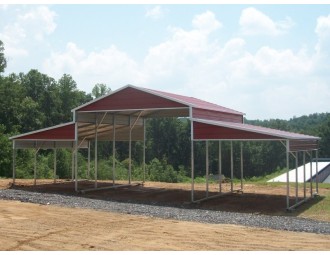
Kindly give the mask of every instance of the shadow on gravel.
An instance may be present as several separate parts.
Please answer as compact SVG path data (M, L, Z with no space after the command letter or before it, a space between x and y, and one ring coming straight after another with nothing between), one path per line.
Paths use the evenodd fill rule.
M124 203L134 203L150 205L165 206L180 208L187 208L234 212L239 212L259 214L274 215L296 216L318 203L324 198L318 197L301 206L295 211L291 213L286 212L286 195L275 195L251 193L245 193L239 194L235 193L222 196L198 203L190 203L191 193L189 190L177 189L170 189L150 187L145 187L142 185L138 185L127 187L120 187L104 190L90 191L83 194L74 192L74 182L68 181L66 182L57 183L37 184L36 186L30 185L16 185L11 187L11 189L22 190L33 192L39 192L55 194L59 194L72 197L76 196L100 200L121 202ZM79 189L88 189L94 187L94 182L90 181L79 181ZM205 197L205 191L195 191L194 195L196 200ZM98 187L109 187L112 185L104 182L98 182ZM219 193L213 192L209 192L209 196L216 195ZM294 204L294 198L290 198L290 204Z

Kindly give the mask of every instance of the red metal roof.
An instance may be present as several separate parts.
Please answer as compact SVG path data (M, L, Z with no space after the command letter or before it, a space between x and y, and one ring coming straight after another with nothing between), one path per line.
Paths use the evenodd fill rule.
M217 121L197 119L193 119L194 127L194 139L227 139L229 140L234 139L245 140L243 139L260 140L272 140L277 139L300 140L320 140L320 138L312 136L279 130L263 127L240 123Z
M137 109L158 108L192 107L214 111L228 113L238 115L244 115L244 113L237 111L212 103L192 97L189 97L171 93L145 88L141 88L130 85L126 86L76 108L72 111L89 111L114 110Z
M155 112L156 117L160 110L167 111L168 116L177 116L177 110L181 108L185 110L185 117L190 116L193 123L193 139L198 140L209 140L213 139L222 140L286 140L295 141L290 144L290 149L294 150L310 148L314 149L317 148L317 141L321 138L312 136L245 124L242 123L243 117L243 113L195 98L149 89L142 89L129 85L114 92L76 108L72 111L79 111L80 114L92 114L92 120L78 126L78 134L80 139L93 139L94 133L94 126L95 116L91 113L97 113L100 111L106 111L102 120L104 119L109 111L114 110L117 117L118 113L122 111L122 117L128 118L133 113L129 112L137 108L135 119L139 119L140 115L147 110ZM18 141L75 141L75 123L71 122L11 137L10 139ZM114 126L107 119L107 123L99 123L99 128L100 138L111 140L109 134ZM117 136L120 139L125 140L127 137L128 121L121 123L115 122L118 129ZM132 138L139 140L143 135L143 131L142 126L136 125L134 131L137 135ZM191 115L188 108L192 109Z
M67 123L58 125L48 128L46 128L35 131L30 132L23 134L10 137L10 139L15 140L42 140L63 141L74 141L75 139L75 123L71 122Z
M144 89L157 94L161 96L165 96L168 98L170 98L178 100L188 105L196 108L205 109L213 111L218 111L223 112L240 115L244 115L244 113L228 108L212 103L199 99L192 97L184 96L167 92L160 91L151 89Z
M78 111L112 111L121 110L119 111L128 110L140 110L145 109L168 108L179 108L186 107L186 105L182 103L164 97L156 96L152 94L147 91L131 86L127 86L103 97L101 97L86 104L74 109Z

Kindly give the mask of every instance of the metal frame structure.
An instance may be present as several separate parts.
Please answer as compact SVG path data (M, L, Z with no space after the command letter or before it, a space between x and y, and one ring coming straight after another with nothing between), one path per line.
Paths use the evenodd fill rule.
M144 172L143 183L145 180L146 120L155 117L185 117L190 119L191 125L191 202L198 202L222 195L222 149L221 145L222 141L230 141L231 145L231 188L230 193L237 192L243 192L243 141L259 141L272 140L281 141L287 148L287 162L291 152L318 150L318 139L320 138L249 125L243 123L243 113L198 99L160 91L128 85L106 95L73 109L73 122L56 126L48 129L44 129L13 137L13 182L15 182L15 172L16 150L20 148L44 148L45 143L47 148L53 149L56 156L56 148L72 148L72 178L75 182L75 190L83 192L100 189L116 188L116 166L115 161L116 141L128 141L129 164L128 171L128 186L132 185L132 163L131 154L132 141L143 141L143 166ZM194 192L194 145L195 141L204 141L206 145L206 197L195 201ZM98 187L98 155L97 150L99 141L112 141L113 159L112 171L113 181L110 187ZM88 155L87 178L90 174L90 145L93 140L95 144L94 159L94 189L79 190L78 183L78 150L82 148L88 148ZM219 141L219 194L215 196L209 196L209 141ZM233 141L240 141L241 166L241 188L235 191L233 185ZM70 126L70 135L66 134L62 129L68 125ZM54 163L54 177L56 172L56 163ZM287 202L288 209L293 207ZM299 203L298 197L294 206ZM316 192L318 192L318 186L316 182ZM289 202L289 187L287 198Z
M74 153L75 139L73 135L73 128L74 124L73 122L57 125L53 127L42 129L36 131L30 132L23 134L14 136L10 138L13 142L13 185L15 185L16 175L16 164L17 150L22 149L34 149L34 167L33 171L34 179L34 185L38 184L37 183L37 170L38 166L37 157L39 150L47 150L52 149L54 154L53 173L53 179L55 184L57 177L57 148L72 148L72 156L74 160ZM81 148L87 148L85 141L80 141ZM72 162L72 181L73 179L74 169L74 165ZM48 136L51 134L51 137Z
M192 185L191 195L192 199L192 202L198 202L217 197L230 193L237 192L243 192L243 141L278 141L282 143L286 149L287 171L287 180L286 209L290 211L308 200L318 194L318 142L320 138L311 136L261 127L249 125L241 123L230 123L218 121L195 119L195 123L201 124L191 128L205 129L208 133L208 136L206 142L211 140L215 141L219 141L219 176L221 173L221 141L230 141L230 158L231 188L230 192L223 193L221 189L221 180L219 180L219 194L209 197L207 193L206 197L198 200L194 200L194 185ZM312 162L313 154L314 150L316 154L316 192L313 193L312 181L310 182L311 198L306 198L306 182L305 173L306 169L304 169L304 195L303 199L299 200L298 187L298 174L297 170L298 166L298 153L303 151L303 159L305 164L305 154L308 153ZM241 189L237 190L233 190L233 141L240 141L241 166ZM290 187L289 172L290 154L295 158L296 169L295 192L295 200L294 204L290 205ZM192 132L192 141L204 141L200 136L201 133L197 132ZM208 124L212 126L212 129L207 129ZM312 164L310 169L312 177ZM192 164L194 163L192 159Z

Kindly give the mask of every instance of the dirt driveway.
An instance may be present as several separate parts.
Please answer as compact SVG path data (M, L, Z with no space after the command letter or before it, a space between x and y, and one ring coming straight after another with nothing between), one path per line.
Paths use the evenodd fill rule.
M250 250L330 250L330 236L326 235L273 230L239 226L235 225L207 224L154 218L84 209L62 207L50 205L40 205L15 201L8 201L0 200L0 224L1 228L0 235L0 250L127 250ZM7 188L8 181L0 180L0 187Z

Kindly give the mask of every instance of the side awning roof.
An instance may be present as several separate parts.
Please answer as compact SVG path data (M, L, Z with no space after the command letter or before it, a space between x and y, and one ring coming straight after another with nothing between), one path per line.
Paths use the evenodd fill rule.
M38 130L10 137L10 139L14 141L14 145L16 149L32 148L41 149L64 148L73 148L75 139L75 122L70 122L51 127ZM86 148L87 144L83 141L81 141L80 148Z
M289 151L299 151L318 150L318 145L319 137L312 136L268 128L246 124L240 123L227 122L206 120L198 119L193 119L193 140L238 140L242 141L251 140L285 140L289 141Z

